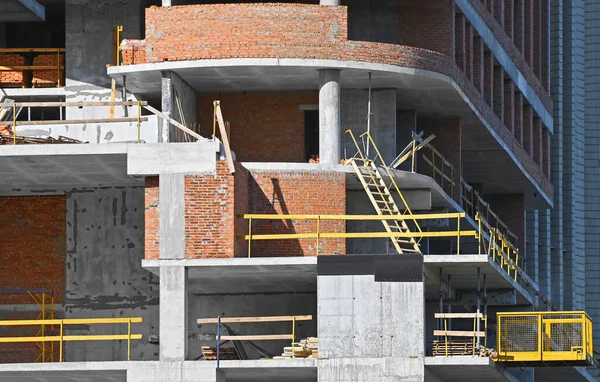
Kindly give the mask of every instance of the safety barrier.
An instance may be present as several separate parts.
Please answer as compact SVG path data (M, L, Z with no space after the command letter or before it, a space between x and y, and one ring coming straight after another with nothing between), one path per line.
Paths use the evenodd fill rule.
M444 339L441 341L433 341L433 356L463 356L467 355L478 356L486 356L485 351L481 351L480 347L481 343L481 338L483 338L483 349L485 349L487 342L487 317L478 311L477 313L435 313L434 317L442 322L440 326L444 329L434 330L434 335ZM453 320L464 319L473 320L473 330L448 330L448 320ZM467 341L460 341L454 340L454 337L469 338ZM483 320L483 329L481 324Z
M539 362L550 363L554 362L567 363L575 365L589 365L593 364L592 322L589 316L583 311L573 312L521 312L497 313L497 337L498 361L505 362Z
M63 362L63 343L67 341L104 341L127 340L128 353L127 360L130 360L131 352L131 340L137 340L142 339L142 334L131 334L131 323L142 323L142 318L94 318L90 319L56 319L34 320L0 320L0 327L40 326L44 328L41 336L27 337L22 336L18 337L0 337L0 343L59 343L59 361ZM107 335L64 335L65 326L72 325L95 325L98 324L127 324L127 334ZM47 335L51 333L55 335Z
M248 242L248 257L251 257L252 240L277 240L300 239L312 239L316 240L316 256L319 252L319 244L320 240L329 238L364 239L386 238L427 237L453 237L457 239L457 254L460 254L460 246L461 238L478 238L476 230L461 230L461 219L465 219L466 213L442 213L438 214L389 215L384 216L380 215L294 215L272 214L245 214L243 218L248 220L249 232L245 237ZM406 220L432 220L435 219L456 219L457 230L439 231L398 232L321 232L321 221L352 221L387 221L395 220L399 221ZM257 234L253 233L253 223L258 220L299 220L314 221L316 225L314 232L309 233L261 234Z

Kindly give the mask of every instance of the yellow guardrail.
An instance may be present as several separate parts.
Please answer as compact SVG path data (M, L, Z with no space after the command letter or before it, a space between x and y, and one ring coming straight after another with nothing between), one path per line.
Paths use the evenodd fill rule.
M465 218L467 214L461 213L418 214L404 215L313 215L308 214L304 215L262 214L244 214L244 219L248 220L249 231L245 238L248 242L248 257L251 257L252 241L259 240L316 239L316 257L319 253L319 243L321 239L336 238L355 239L362 238L366 239L381 238L390 238L394 237L403 238L416 237L420 238L427 237L457 237L457 254L460 254L460 239L465 237L478 238L476 230L460 230L461 225L460 220ZM343 221L358 221L423 220L431 220L434 219L457 219L457 229L445 231L391 232L321 232L321 222L334 220ZM301 220L314 221L316 225L314 232L309 233L257 234L253 233L253 224L258 220Z
M127 360L130 360L131 350L131 340L137 340L142 339L142 334L131 334L131 323L142 323L142 318L137 318L102 318L80 319L56 319L34 320L0 320L0 327L40 326L45 328L43 336L0 337L0 343L34 343L59 342L59 361L63 362L63 343L66 341L100 341L127 340L128 352ZM97 324L127 324L127 334L107 335L64 335L64 327L68 325L94 325ZM46 335L57 331L59 335Z
M591 365L593 361L593 330L591 318L584 311L575 311L571 312L514 312L497 314L497 334L498 362L570 362L574 365Z

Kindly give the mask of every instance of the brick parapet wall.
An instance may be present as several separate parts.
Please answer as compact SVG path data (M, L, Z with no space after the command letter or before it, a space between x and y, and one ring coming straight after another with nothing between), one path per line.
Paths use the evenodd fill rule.
M56 297L55 301L58 305L63 302L65 290L66 217L66 196L29 196L25 197L0 197L0 258L2 262L0 268L0 289L11 288L20 288L24 289L43 288L54 291ZM0 304L34 304L33 299L28 295L0 294Z
M147 61L146 54L146 44L144 40L123 40L121 47L121 60L123 65L128 65L145 63Z

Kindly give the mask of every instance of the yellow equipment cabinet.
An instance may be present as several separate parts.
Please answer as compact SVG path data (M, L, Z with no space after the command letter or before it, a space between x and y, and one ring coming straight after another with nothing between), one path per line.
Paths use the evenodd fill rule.
M551 364L565 364L587 366L593 364L592 320L584 311L575 311L571 312L514 312L497 314L497 338L498 362L538 363Z

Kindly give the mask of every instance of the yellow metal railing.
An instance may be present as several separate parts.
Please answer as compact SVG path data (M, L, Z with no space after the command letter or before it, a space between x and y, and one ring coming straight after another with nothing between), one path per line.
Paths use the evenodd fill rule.
M413 132L412 153L412 157L411 172L420 172L418 168L416 160L419 153L421 159L428 167L427 175L431 176L434 181L439 184L441 188L453 198L456 184L454 180L454 165L447 160L428 140L424 140L418 135ZM419 144L422 146L420 152L415 151Z
M479 232L478 254L487 254L516 281L521 273L523 266L523 259L519 255L519 250L507 240L505 236L496 229L492 227L476 212L475 219L478 225L478 234ZM486 232L489 237L487 241L484 235Z
M17 337L0 337L0 343L53 343L58 342L59 346L59 361L63 362L63 343L69 341L102 341L127 340L127 360L130 360L131 352L131 340L137 340L142 339L142 334L131 334L131 323L142 323L142 318L94 318L92 319L56 319L34 320L0 320L0 327L8 327L41 326L48 329L43 330L43 335L39 336L27 337L23 336ZM127 334L107 335L64 335L65 326L72 325L94 325L97 324L127 324ZM52 332L55 335L47 335Z
M434 330L434 335L443 339L443 341L434 341L433 356L462 356L466 355L479 356L485 356L485 352L481 352L479 348L482 337L484 349L487 345L487 317L479 312L474 313L435 313L434 318L443 321L443 329L438 330ZM466 319L473 320L473 330L448 330L448 320L457 320L459 319ZM453 340L457 337L470 339L466 342Z
M314 239L316 243L315 256L319 256L319 246L320 240L333 238L356 239L360 238L365 239L385 238L432 237L452 237L457 238L457 254L460 254L460 246L461 238L478 238L476 230L461 230L461 220L467 215L463 213L451 213L407 215L295 215L271 214L244 214L244 219L248 220L248 235L244 236L248 243L248 257L251 257L252 242L258 240ZM373 221L432 220L435 219L456 219L457 230L439 231L399 232L322 232L321 221ZM262 220L302 220L315 222L315 229L308 229L313 232L306 233L258 234L253 232L253 224Z
M571 362L578 365L592 365L593 357L592 322L589 316L584 311L575 311L573 312L514 312L497 314L497 337L498 361L505 362Z

